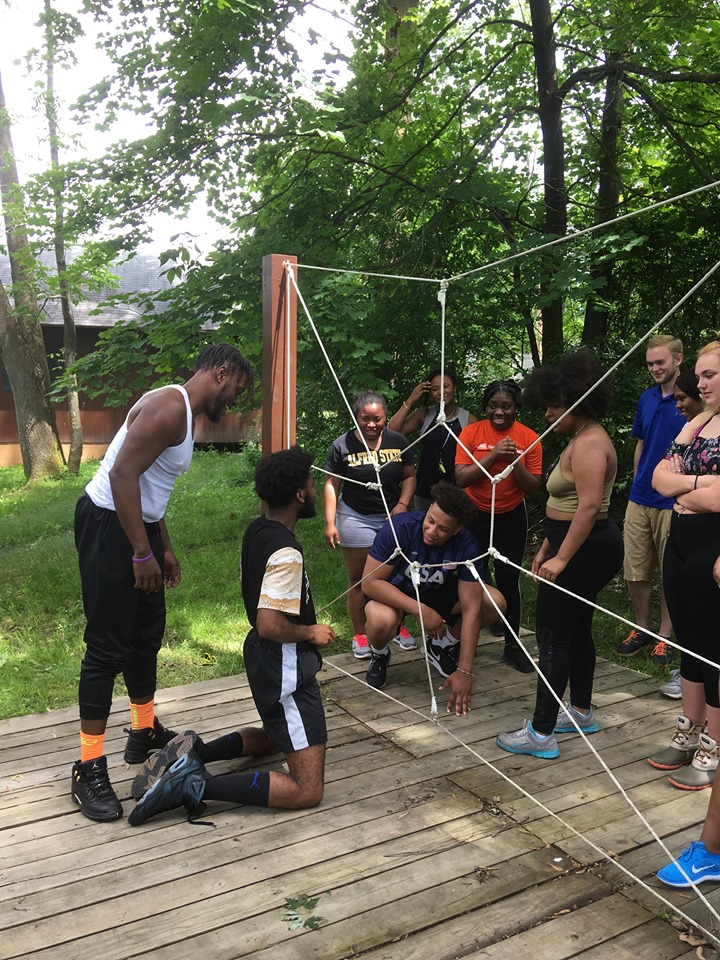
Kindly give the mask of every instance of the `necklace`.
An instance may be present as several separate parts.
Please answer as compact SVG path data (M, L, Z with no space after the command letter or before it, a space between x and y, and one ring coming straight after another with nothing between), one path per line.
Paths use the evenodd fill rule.
M576 432L571 438L570 443L584 430L590 425L596 423L596 421L590 419L584 423Z

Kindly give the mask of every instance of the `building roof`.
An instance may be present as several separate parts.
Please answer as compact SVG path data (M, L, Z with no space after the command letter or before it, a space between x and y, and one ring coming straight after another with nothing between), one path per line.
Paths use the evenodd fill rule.
M121 321L139 319L141 314L135 305L127 303L115 303L103 306L100 313L96 313L100 304L108 298L118 294L158 292L167 290L170 286L164 274L168 264L161 265L158 257L152 254L138 254L131 259L111 265L111 272L119 278L119 286L98 291L85 291L86 298L72 306L77 326L110 327ZM63 325L63 320L59 298L47 298L39 304L42 312L41 323L52 325ZM10 262L8 255L0 255L0 282L8 289L11 283ZM46 250L37 257L43 266L49 269L54 268L54 255ZM156 311L161 312L167 307L161 300L156 305ZM68 251L68 262L73 262L73 252Z

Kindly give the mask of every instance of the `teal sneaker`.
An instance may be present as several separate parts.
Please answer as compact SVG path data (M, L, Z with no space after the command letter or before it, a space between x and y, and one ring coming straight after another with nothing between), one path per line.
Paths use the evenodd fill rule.
M677 859L677 863L671 863L657 872L657 878L670 887L683 888L691 887L692 883L698 884L704 882L720 880L720 855L709 852L701 841L695 841L687 848L683 850Z
M560 754L554 734L540 735L534 729L531 722L526 721L520 730L510 733L499 735L496 739L497 745L502 749L512 753L528 755L543 759L556 759Z
M570 701L566 701L564 708L559 711L558 718L553 732L556 734L563 733L576 733L577 729L571 720L574 719L583 733L587 734L591 734L599 731L599 724L595 718L594 711L592 706L587 716L573 707Z
M205 810L205 805L202 801L205 789L206 780L204 767L192 750L181 756L170 766L140 799L128 818L130 826L138 826L160 813L181 807L185 807L188 813L188 819L196 819Z

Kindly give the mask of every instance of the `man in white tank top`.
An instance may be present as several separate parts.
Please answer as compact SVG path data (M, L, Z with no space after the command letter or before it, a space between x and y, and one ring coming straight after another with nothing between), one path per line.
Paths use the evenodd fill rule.
M75 512L75 540L79 556L83 601L87 624L85 632L86 652L81 665L79 696L81 727L81 756L72 769L71 797L87 818L97 821L109 821L122 817L122 807L110 783L104 751L104 738L115 678L122 672L130 699L131 727L123 759L129 763L142 763L150 752L163 747L176 734L162 726L154 716L157 658L165 627L164 587L175 587L180 581L181 567L173 551L163 516L176 479L189 468L192 455L194 418L202 413L216 423L244 391L251 392L253 368L234 346L216 343L203 349L197 357L194 374L183 386L173 385L148 392L135 404L110 445L98 471L79 500Z

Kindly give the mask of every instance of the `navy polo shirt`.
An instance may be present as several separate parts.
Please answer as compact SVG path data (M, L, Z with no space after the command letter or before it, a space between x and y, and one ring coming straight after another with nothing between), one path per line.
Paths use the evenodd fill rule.
M686 423L684 416L677 408L673 392L663 398L660 385L654 385L641 394L632 430L632 436L643 441L643 447L629 497L631 501L644 506L662 509L672 509L674 499L660 496L652 487L652 475L657 464L664 458L670 444L680 432Z

